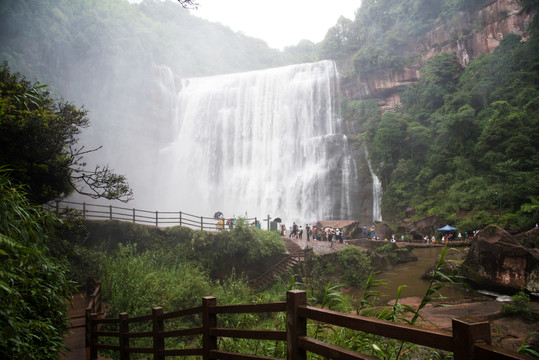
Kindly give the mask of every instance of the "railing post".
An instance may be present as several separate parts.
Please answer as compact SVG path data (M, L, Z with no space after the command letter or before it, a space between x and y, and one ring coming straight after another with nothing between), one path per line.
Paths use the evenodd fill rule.
M83 202L83 219L86 219L86 204L87 203Z
M217 317L215 313L210 312L210 307L216 306L216 298L211 296L202 298L202 311L203 333L203 360L210 360L210 352L217 349L217 337L210 335L210 329L217 327Z
M132 213L133 211L133 223L136 223L136 214L135 209L134 207Z
M157 227L158 225L158 211L155 211L155 223Z
M201 223L201 230L204 230L203 216L200 217Z
M165 356L162 354L165 349L165 343L164 339L161 335L164 331L164 322L162 318L163 311L163 307L154 307L152 310L153 334L153 347L154 351L153 358L155 360L164 360Z
M461 318L459 319L452 319L452 327L454 347L454 360L474 360L473 350L474 352L474 344L481 341L491 344L490 323L487 321L479 321L469 318Z
M183 225L182 224L182 213L180 210L179 215L179 226Z
M112 205L109 205L109 215L111 221L113 218L113 216Z
M59 202L57 199L55 202L55 207L56 215L59 215Z
M298 338L307 334L307 320L298 315L298 307L302 306L306 306L306 291L292 290L287 292L287 301L286 310L287 322L286 326L287 336L287 360L305 360L307 359L305 350L299 348L298 342Z
M98 358L98 354L96 346L97 342L97 337L95 334L97 331L97 325L96 321L98 317L97 313L92 313L90 316L90 327L89 325L90 331L89 337L90 339L90 360L97 360Z
M124 312L119 314L119 321L120 319L119 328L119 332L120 332L119 336L120 356L120 360L129 360L129 354L128 350L129 346L129 325L127 321L128 319L128 314Z
M92 342L91 334L92 328L92 321L91 319L92 313L91 309L87 308L85 310L85 347L87 348L91 346Z

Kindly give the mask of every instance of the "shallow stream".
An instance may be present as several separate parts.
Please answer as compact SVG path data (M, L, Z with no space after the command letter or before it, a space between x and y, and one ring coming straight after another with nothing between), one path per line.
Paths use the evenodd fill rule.
M431 247L427 248L414 248L413 253L418 257L417 261L396 265L390 270L376 274L375 279L382 280L387 284L377 287L376 290L382 293L378 302L380 304L385 304L395 299L397 295L399 286L404 285L400 295L400 299L411 297L423 298L429 285L429 280L424 280L420 278L439 257L442 251L442 247ZM445 298L442 302L453 302L467 298L473 297L477 294L471 292L460 286L446 286L440 291ZM454 259L460 257L458 253L459 249L455 250L449 250L446 259ZM352 291L353 296L359 299L364 295L362 290Z

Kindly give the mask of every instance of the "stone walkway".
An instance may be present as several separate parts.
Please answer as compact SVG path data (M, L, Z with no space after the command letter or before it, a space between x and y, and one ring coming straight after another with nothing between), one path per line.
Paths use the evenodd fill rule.
M347 246L347 243L342 244L338 242L332 242L313 240L307 241L305 235L302 239L295 239L289 238L303 249L307 248L305 247L313 248L314 253L317 255L325 254L333 252Z

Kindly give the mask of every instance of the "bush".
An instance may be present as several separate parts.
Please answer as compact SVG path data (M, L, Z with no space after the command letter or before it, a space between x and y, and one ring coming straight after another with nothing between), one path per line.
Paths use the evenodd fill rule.
M54 219L51 215L42 212L29 204L22 187L12 185L5 170L0 168L0 294L1 304L0 311L0 359L49 359L57 357L59 351L64 349L63 337L68 328L67 309L66 305L72 290L67 279L67 269L63 261L54 258L50 255L48 242Z
M523 291L520 291L512 297L512 301L507 303L502 303L500 307L501 312L505 315L510 315L519 316L527 320L531 321L535 321L539 319L539 315L534 312L530 306L530 298L528 294Z

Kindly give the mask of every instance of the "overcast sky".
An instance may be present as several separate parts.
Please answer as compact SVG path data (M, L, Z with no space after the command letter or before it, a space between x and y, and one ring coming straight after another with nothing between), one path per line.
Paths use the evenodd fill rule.
M270 47L281 49L287 46L296 45L301 39L307 39L316 43L322 40L330 27L334 26L341 15L351 19L355 18L355 12L360 6L362 0L341 0L333 1L311 0L267 1L255 0L237 0L233 1L217 0L198 0L199 8L191 11L194 15L229 26L233 31L240 31L248 35L265 40Z
M303 39L307 39L316 43L321 41L330 27L334 26L341 15L351 19L355 18L355 10L360 7L361 0L338 0L334 1L312 0L296 0L282 1L260 0L237 0L233 1L219 0L197 0L200 5L197 10L191 10L192 14L227 26L237 32L241 31L247 35L265 40L271 48L282 49L286 46L293 46ZM136 4L142 0L127 0Z

